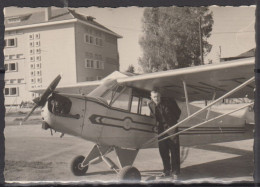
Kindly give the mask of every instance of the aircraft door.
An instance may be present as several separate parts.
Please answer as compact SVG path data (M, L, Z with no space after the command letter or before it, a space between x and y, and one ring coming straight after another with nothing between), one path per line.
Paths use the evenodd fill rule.
M113 98L116 98L110 103L110 107L107 112L107 116L102 120L104 126L102 132L101 138L104 143L108 143L111 145L120 145L123 147L138 148L141 144L149 139L155 135L153 120L150 116L148 116L149 111L145 110L140 110L145 108L144 105L141 105L142 97L133 97L132 88L124 87L119 95ZM147 109L148 100L143 99L143 103Z

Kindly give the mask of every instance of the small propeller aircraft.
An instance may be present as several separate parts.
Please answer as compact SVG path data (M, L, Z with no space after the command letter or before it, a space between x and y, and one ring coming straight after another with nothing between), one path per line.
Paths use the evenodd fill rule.
M137 154L140 149L157 147L158 138L167 133L167 138L185 133L189 135L196 133L204 134L217 132L220 133L234 133L241 132L244 128L244 121L231 116L232 113L254 104L251 103L227 113L223 114L212 112L210 108L215 104L226 98L242 98L246 96L253 99L254 95L253 91L255 87L254 82L254 57L240 60L185 68L173 70L151 73L103 81L87 83L80 83L70 86L56 87L61 79L59 74L45 91L39 90L34 92L42 93L40 97L34 100L35 105L24 121L28 118L37 107L42 107L41 115L43 120L42 127L44 130L51 129L66 134L74 135L95 143L87 156L78 156L71 162L71 170L75 176L85 175L90 165L104 161L110 168L119 174L119 178L125 180L141 180L141 176L139 170L132 166ZM150 91L156 87L162 91L162 96L177 100L182 110L182 116L178 123L161 134L157 134L155 119L150 116L148 105L150 101ZM195 109L188 103L198 100L212 100L209 104L204 107ZM115 150L119 164L116 164L106 155ZM171 131L178 126L180 129L178 133L172 134ZM97 87L86 95L88 89L92 88ZM71 93L62 93L62 90L68 91L70 89ZM217 122L221 119L221 124Z

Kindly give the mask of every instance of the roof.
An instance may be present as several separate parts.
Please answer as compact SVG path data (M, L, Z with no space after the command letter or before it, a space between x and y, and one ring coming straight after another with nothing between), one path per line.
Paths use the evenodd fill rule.
M120 37L119 35L107 28L95 21L93 17L80 14L73 10L66 8L60 8L58 9L51 9L51 16L49 20L47 22L45 19L45 11L38 12L27 14L6 17L4 23L6 28L9 28L21 26L26 26L35 24L48 23L58 21L62 21L76 19L100 28L109 32L112 34L117 35L115 36ZM17 18L21 20L20 22L15 22L11 23L7 20L14 19Z
M244 58L253 57L255 56L255 48L252 49L237 56L238 57Z
M241 54L237 56L231 57L229 57L221 58L221 61L226 61L239 59L246 58L254 57L255 55L255 48L252 49Z

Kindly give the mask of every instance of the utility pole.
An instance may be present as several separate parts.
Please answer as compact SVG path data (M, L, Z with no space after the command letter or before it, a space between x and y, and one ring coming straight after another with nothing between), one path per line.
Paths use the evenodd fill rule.
M222 56L221 52L222 54L221 46L219 46L219 62L221 62L221 54Z
M199 33L200 47L201 62L201 65L204 65L203 48L202 38L201 23L201 17L199 17Z

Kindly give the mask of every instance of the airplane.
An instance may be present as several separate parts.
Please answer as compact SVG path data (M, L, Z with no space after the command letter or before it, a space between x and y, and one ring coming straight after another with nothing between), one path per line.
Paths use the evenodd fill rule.
M71 163L71 171L76 176L81 176L85 174L90 166L104 161L112 171L113 170L117 173L120 180L130 180L141 181L141 176L140 171L132 165L140 149L154 148L157 147L159 137L168 134L166 138L178 135L186 135L191 136L195 134L226 133L236 133L243 132L245 125L244 119L240 119L231 116L233 113L253 105L253 102L226 113L222 114L211 111L211 107L226 98L241 98L246 97L252 99L254 98L254 58L248 58L215 64L211 64L158 72L144 74L114 79L110 79L101 81L80 83L74 85L57 87L61 79L59 74L46 89L33 90L42 95L34 100L35 105L23 121L27 120L36 108L41 107L42 124L42 128L46 130L49 129L62 133L61 136L67 134L79 137L95 144L87 156L76 156ZM150 101L150 91L155 88L160 89L163 97L174 98L181 107L182 115L178 123L160 134L157 134L156 122L150 115L148 105ZM211 100L208 104L202 107L195 107L189 103L192 101ZM114 150L118 160L118 164L106 156ZM172 135L171 131L179 126L180 131ZM62 91L68 92L72 93L62 93ZM92 89L91 93L86 93Z

